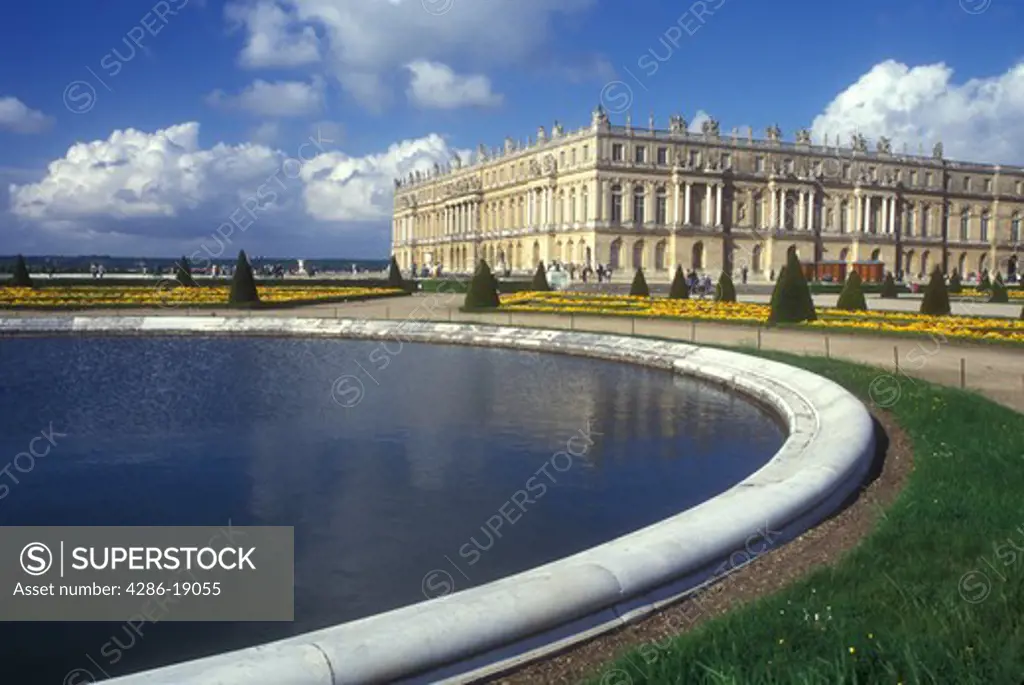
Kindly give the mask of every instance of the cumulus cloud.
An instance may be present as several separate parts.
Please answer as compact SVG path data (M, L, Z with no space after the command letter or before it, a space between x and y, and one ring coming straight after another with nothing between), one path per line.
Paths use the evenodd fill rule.
M0 130L8 130L16 133L27 134L37 133L47 130L53 124L53 119L39 111L29 108L17 98L12 96L0 97Z
M224 109L239 110L255 116L275 118L308 116L320 112L324 104L324 85L322 79L314 78L312 82L290 81L268 82L259 79L236 95L229 95L219 89L211 93L206 97L207 104Z
M452 64L462 59L484 68L490 65L514 64L530 57L550 36L553 16L577 11L594 5L596 0L517 0L505 3L496 0L425 4L420 0L250 0L229 5L228 17L246 28L248 38L242 54L242 63L251 66L295 66L303 58L312 61L315 44L325 66L351 96L368 108L378 108L390 101L389 78L412 61L423 60Z
M237 26L243 26L247 34L247 41L239 57L242 66L250 68L281 67L295 67L320 62L320 42L313 27L302 23L293 11L287 11L275 2L261 2L249 5L239 4L226 6L227 19Z
M64 157L51 163L40 182L10 185L11 210L16 217L39 226L78 236L112 233L130 236L165 237L172 234L183 238L207 236L230 215L246 209L268 228L286 234L304 230L343 231L367 220L384 221L392 212L393 178L428 169L451 158L453 152L438 134L397 143L380 153L354 158L330 147L331 140L313 135L286 151L259 144L226 145L221 142L206 149L199 142L200 125L190 122L149 133L132 129L115 131L107 139L73 145Z
M418 60L406 65L412 77L406 94L412 103L422 108L445 109L454 109L467 106L492 107L500 105L503 100L502 95L493 93L490 80L484 75L458 75L445 64L423 60Z
M844 145L848 145L851 135L856 132L869 138L890 137L897 152L906 144L909 152L917 153L920 145L930 154L933 143L942 140L946 157L967 160L1019 164L1024 162L1024 63L1017 64L1001 75L971 79L959 85L953 81L953 69L942 63L912 67L889 59L875 66L836 97L813 122L812 133L817 140L828 134L831 141L839 134Z

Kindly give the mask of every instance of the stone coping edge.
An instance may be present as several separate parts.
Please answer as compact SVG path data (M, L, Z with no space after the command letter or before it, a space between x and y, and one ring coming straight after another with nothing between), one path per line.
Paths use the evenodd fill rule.
M119 685L338 685L350 683L389 683L468 682L498 673L637 619L716 580L821 522L858 492L874 458L874 422L862 403L838 384L803 369L738 353L688 344L595 333L471 324L331 319L136 317L107 317L0 318L0 335L174 335L321 336L384 341L388 354L405 342L480 345L540 352L556 352L654 366L724 385L772 409L785 423L789 435L781 448L761 469L723 493L681 513L577 554L480 586L361 619L269 643L108 680Z

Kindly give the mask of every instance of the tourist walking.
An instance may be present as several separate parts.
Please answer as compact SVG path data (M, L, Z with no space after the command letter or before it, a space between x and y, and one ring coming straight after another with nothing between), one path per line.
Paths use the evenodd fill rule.
M741 270L741 279L743 284L747 284L748 276L748 267L744 266Z

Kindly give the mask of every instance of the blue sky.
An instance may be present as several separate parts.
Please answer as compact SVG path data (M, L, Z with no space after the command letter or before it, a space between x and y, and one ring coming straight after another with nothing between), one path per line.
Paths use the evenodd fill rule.
M250 229L235 234L232 247L275 255L379 257L388 255L391 178L483 143L497 147L507 134L521 140L557 119L569 128L585 124L600 98L615 111L628 101L635 125L645 125L652 109L660 126L676 111L691 121L702 111L720 120L722 129L779 124L788 139L802 126L816 133L886 135L915 148L942 139L950 156L1024 165L1024 70L1021 66L1024 6L1014 0L864 0L859 3L739 0L619 2L611 0L175 0L149 3L61 2L18 3L7 9L0 31L6 58L0 62L0 204L0 253L101 253L164 256L194 250L306 143L300 177L286 180Z

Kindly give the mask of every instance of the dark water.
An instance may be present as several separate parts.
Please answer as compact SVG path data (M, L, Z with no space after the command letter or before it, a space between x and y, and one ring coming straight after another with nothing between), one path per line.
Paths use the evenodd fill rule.
M0 340L0 463L5 464L42 430L56 430L55 447L0 498L0 525L283 525L295 527L295 622L270 624L159 624L143 626L141 638L120 624L0 624L0 667L4 682L58 683L74 667L114 675L275 639L424 600L428 594L480 584L571 554L687 509L740 481L764 463L781 445L784 434L770 417L744 400L699 382L628 365L560 356L476 348L335 340L55 338ZM484 524L503 508L516 520L495 532ZM529 491L530 501L506 504L521 489ZM554 456L568 447L577 457Z

